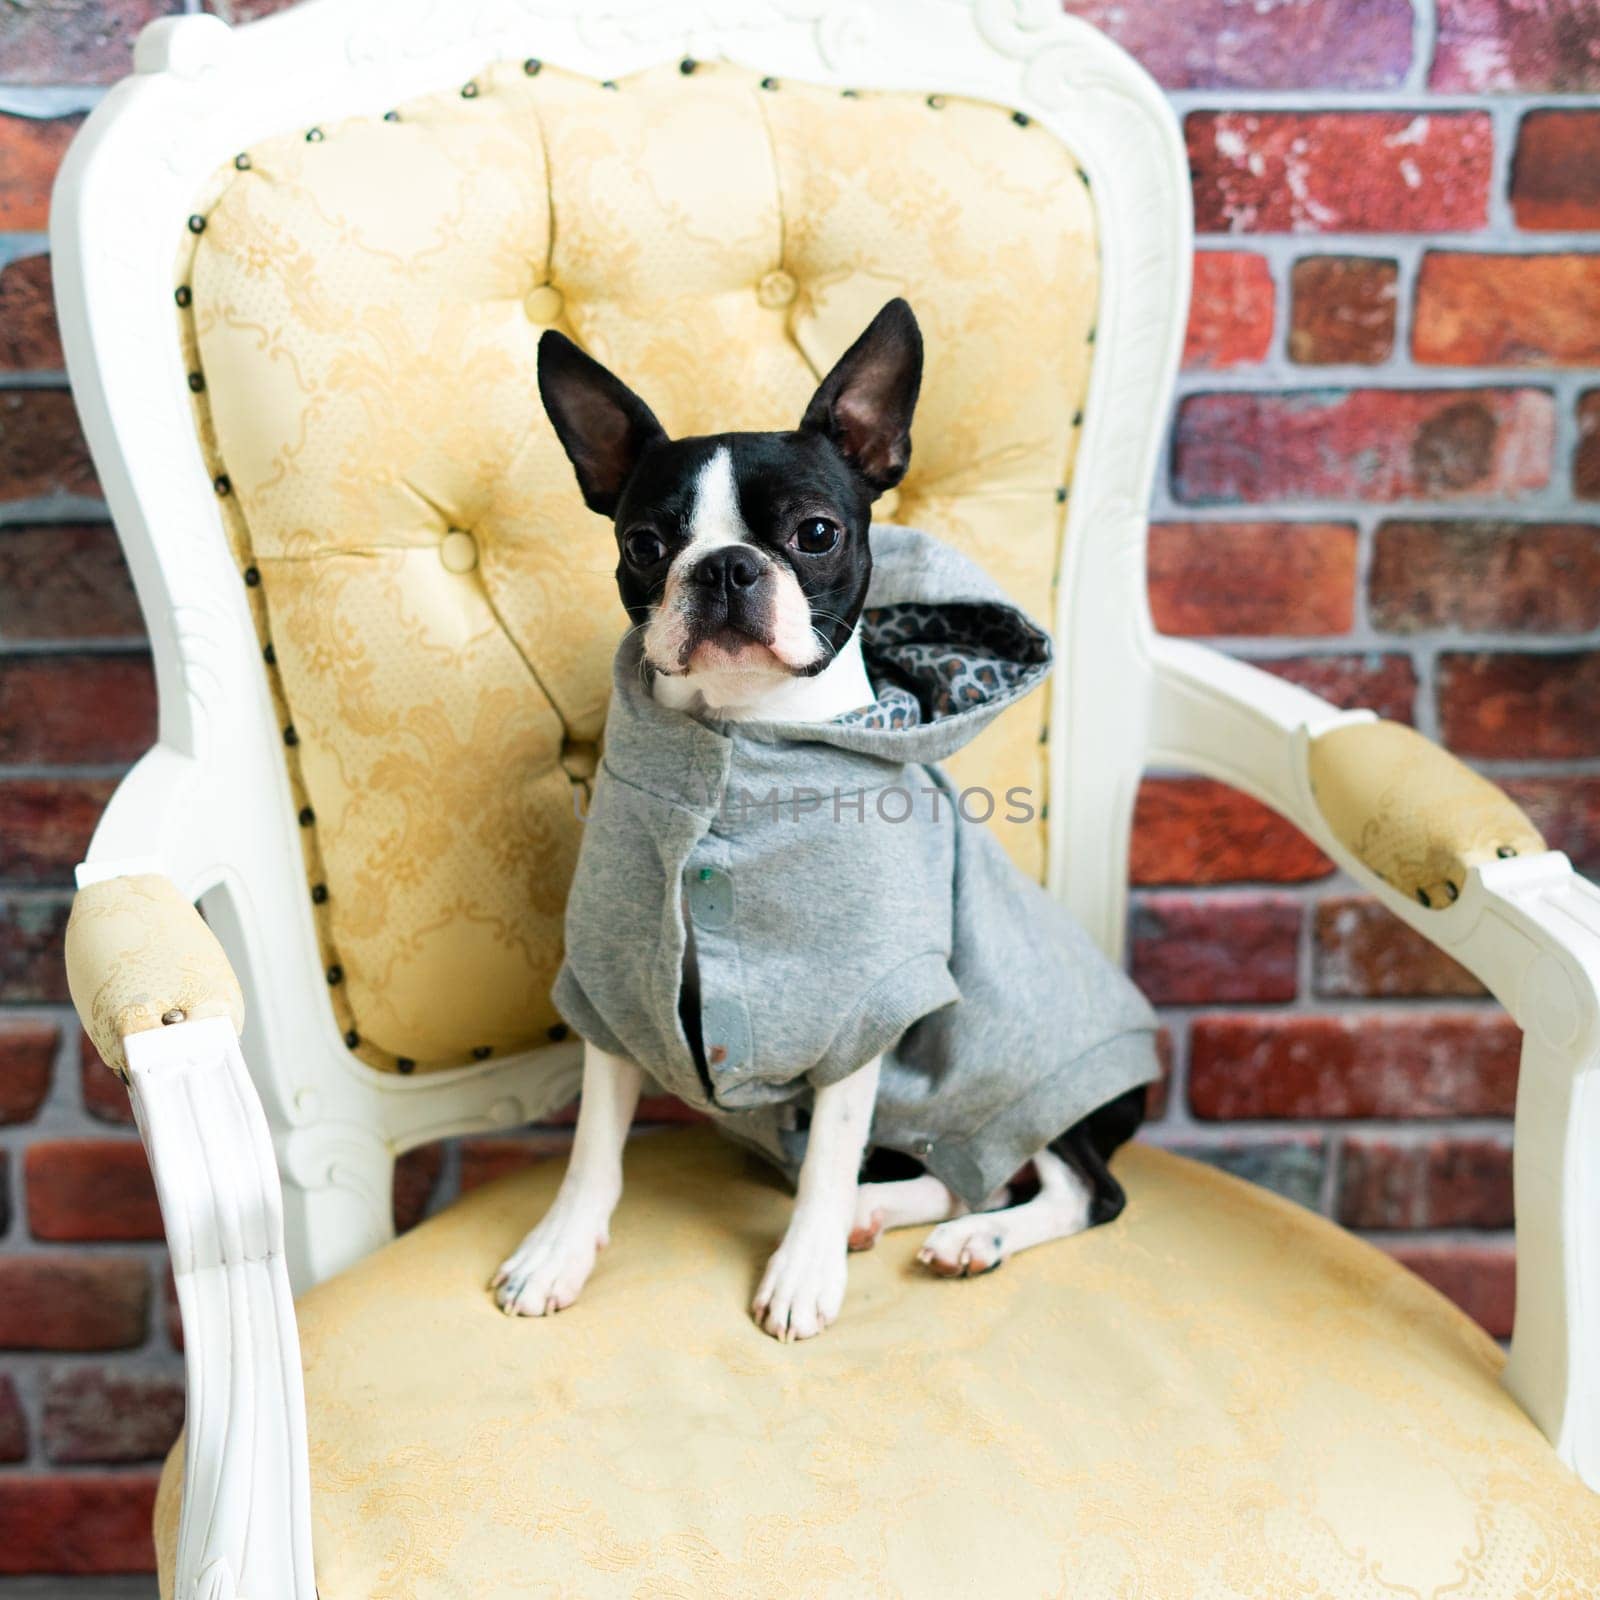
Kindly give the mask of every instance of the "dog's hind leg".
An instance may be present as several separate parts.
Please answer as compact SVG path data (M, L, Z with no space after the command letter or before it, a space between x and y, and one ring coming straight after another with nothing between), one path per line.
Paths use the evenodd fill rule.
M917 1258L939 1276L964 1277L988 1272L1010 1256L1035 1245L1070 1236L1090 1226L1091 1186L1066 1162L1047 1148L1035 1155L1034 1164L1039 1183L1038 1193L1022 1204L1002 1210L972 1212L946 1221L932 1231Z

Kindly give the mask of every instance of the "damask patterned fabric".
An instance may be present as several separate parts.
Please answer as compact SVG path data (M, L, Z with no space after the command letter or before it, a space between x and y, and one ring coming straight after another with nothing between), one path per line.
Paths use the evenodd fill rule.
M820 376L888 297L907 295L921 320L929 355L909 477L877 511L941 534L984 565L1013 599L1048 615L1093 338L1098 269L1092 203L1070 153L1044 129L991 104L777 84L725 65L670 66L609 85L509 62L394 113L288 132L241 154L198 200L180 258L177 298L203 447L266 652L302 820L307 869L340 1027L374 1066L426 1069L541 1042L558 1021L548 999L578 835L575 798L594 767L613 651L623 630L610 525L586 511L535 392L535 345L545 327L560 327L641 391L673 433L793 426ZM954 764L958 780L1045 793L1045 696L1034 695ZM1034 876L1043 868L1043 827L1006 827L1005 844Z
M299 1311L307 1382L316 1577L321 1600L456 1600L506 1594L699 1600L1069 1596L1073 1600L1575 1600L1600 1593L1600 1507L1499 1385L1500 1350L1438 1294L1375 1249L1263 1190L1147 1147L1128 1147L1116 1163L1132 1203L1117 1223L1026 1254L980 1280L936 1281L912 1262L922 1230L896 1232L851 1261L849 1295L839 1323L816 1341L782 1346L756 1330L744 1307L787 1214L788 1198L704 1129L634 1141L612 1240L577 1306L551 1319L506 1319L483 1287L492 1269L551 1200L560 1174L554 1161L480 1191L305 1297ZM164 1597L170 1600L182 1446L165 1472L156 1515Z

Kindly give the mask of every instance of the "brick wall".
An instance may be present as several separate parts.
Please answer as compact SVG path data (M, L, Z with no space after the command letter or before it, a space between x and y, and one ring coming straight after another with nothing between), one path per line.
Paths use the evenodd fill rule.
M1591 0L1188 0L1070 0L1069 8L1113 30L1170 89L1189 135L1199 235L1195 304L1169 462L1154 504L1150 582L1160 627L1210 639L1328 697L1416 723L1502 780L1581 867L1600 867L1600 614L1600 381L1587 373L1600 351L1600 31ZM73 865L116 778L154 736L154 691L135 606L65 390L44 255L48 184L66 141L103 84L124 72L136 29L178 0L60 0L0 10L0 1573L145 1570L155 1465L181 1417L180 1344L153 1197L122 1092L93 1058L68 1010L59 951ZM1131 962L1170 1026L1172 1081L1150 1137L1198 1153L1370 1233L1504 1335L1511 1315L1509 1135L1519 1040L1469 977L1332 874L1328 862L1270 813L1211 782L1155 774L1140 794ZM395 1184L401 1222L563 1141L555 1128L524 1139L476 1140L408 1156ZM269 0L234 0L235 18L276 8Z

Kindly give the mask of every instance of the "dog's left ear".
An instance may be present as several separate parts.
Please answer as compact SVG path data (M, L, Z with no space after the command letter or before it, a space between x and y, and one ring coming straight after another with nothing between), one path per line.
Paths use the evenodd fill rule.
M910 459L910 426L920 387L923 351L920 331L909 304L901 297L887 303L824 379L807 408L800 427L828 436L863 479L879 494L900 483Z

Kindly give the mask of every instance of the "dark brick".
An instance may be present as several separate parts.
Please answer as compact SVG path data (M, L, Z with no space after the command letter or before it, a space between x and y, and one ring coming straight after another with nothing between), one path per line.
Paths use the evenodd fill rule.
M151 1528L157 1477L154 1472L134 1474L0 1475L0 1575L49 1574L58 1576L153 1572L155 1567Z
M64 390L38 389L0 390L0 502L45 496L56 493L95 496L101 492L70 394Z
M1183 361L1187 368L1218 369L1259 362L1270 352L1274 313L1274 286L1267 259L1253 252L1201 251L1195 255L1190 310Z
M120 1125L133 1126L134 1118L128 1089L106 1065L86 1033L80 1030L81 1094L85 1111L96 1120Z
M142 640L144 630L135 595L114 530L107 524L41 524L0 528L0 641Z
M35 1238L56 1242L160 1240L163 1236L159 1205L143 1147L136 1141L94 1138L39 1141L29 1146L24 1157L29 1229Z
M1509 1018L1487 1009L1480 1012L1405 1013L1323 1016L1275 1013L1199 1017L1190 1029L1189 1095L1194 1115L1209 1120L1316 1118L1418 1119L1445 1116L1510 1116L1513 1111L1521 1035Z
M23 372L58 372L64 368L64 358L55 317L49 256L41 254L19 258L0 270L0 371Z
M1559 652L1546 654L1445 652L1437 660L1437 686L1440 726L1446 746L1463 757L1568 760L1600 757L1600 720L1594 713L1600 691L1600 652Z
M70 907L69 897L45 893L0 893L0 1003L66 1003L69 999L61 944Z
M73 867L84 858L92 832L117 784L110 779L38 778L0 781L0 877L12 882L32 884L71 884Z
M1393 352L1396 325L1398 265L1393 259L1349 256L1306 256L1295 262L1291 277L1291 322L1288 348L1292 361L1307 365L1353 364L1374 365L1385 361Z
M1412 341L1418 362L1447 365L1568 367L1593 365L1600 356L1600 256L1576 253L1498 254L1432 250L1424 256L1418 282Z
M1146 1093L1145 1121L1150 1124L1164 1119L1169 1107L1172 1077L1175 1067L1176 1044L1171 1027L1160 1026L1156 1035L1156 1050L1160 1074L1159 1078L1148 1085Z
M1132 882L1141 885L1217 884L1256 881L1282 883L1312 880L1330 875L1335 867L1295 826L1249 796L1207 778L1145 778L1136 801L1130 864Z
M1559 231L1600 229L1600 110L1565 111L1545 110L1527 113L1520 124L1510 194L1515 221L1521 229Z
M24 1017L0 1016L0 1124L30 1121L37 1113L49 1091L53 1073L53 1063L60 1037L58 1028L53 1023Z
M156 697L154 676L149 656L142 654L31 655L0 659L0 762L51 764L132 762L149 748L156 738Z
M1395 1259L1436 1288L1482 1327L1492 1338L1507 1339L1512 1333L1515 1304L1515 1258L1511 1248L1442 1244L1396 1246L1389 1251Z
M1389 521L1378 526L1369 578L1369 607L1374 625L1398 633L1437 632L1447 630L1544 634L1588 632L1600 626L1600 527L1582 524L1485 521Z
M1477 979L1457 962L1387 910L1378 900L1361 896L1335 896L1318 903L1314 914L1313 987L1317 995L1330 998L1478 997L1487 993Z
M462 1141L460 1188L464 1192L550 1157L565 1157L571 1146L571 1135L565 1131L547 1131L513 1136L468 1138Z
M1522 497L1548 483L1554 446L1554 406L1549 393L1527 388L1427 391L1376 390L1257 393L1237 391L1190 395L1180 403L1174 437L1173 484L1175 497L1192 505L1347 499L1373 501L1464 496Z
M1131 921L1131 968L1134 981L1153 1003L1186 1005L1214 1002L1268 1002L1293 1000L1297 991L1297 952L1302 913L1298 901L1282 896L1231 895L1200 897L1169 895L1144 897L1134 906Z
M0 1255L0 1348L84 1351L126 1348L144 1343L149 1306L149 1280L145 1262L135 1257L82 1253Z
M1323 697L1341 709L1370 709L1387 719L1408 724L1413 721L1417 682L1414 662L1408 654L1367 652L1356 654L1316 655L1262 659L1255 663L1260 668Z
M1573 492L1579 499L1600 500L1600 390L1587 390L1580 396L1577 405L1578 438L1573 467Z
M82 120L81 116L39 119L0 113L0 232L43 232L48 226L50 192L60 160Z
M1319 1210L1327 1156L1322 1140L1273 1140L1219 1144L1185 1144L1172 1147L1180 1153L1267 1189L1312 1210Z
M184 1421L184 1387L182 1381L158 1375L76 1364L51 1371L45 1380L42 1436L47 1459L55 1465L122 1464L163 1459L174 1443Z
M403 1152L395 1162L392 1191L392 1206L394 1225L397 1233L406 1232L422 1220L435 1190L443 1167L444 1147L438 1141Z
M1197 636L1325 635L1347 632L1352 624L1357 561L1357 532L1352 524L1300 522L1232 522L1228 523L1156 523L1149 529L1148 568L1150 602L1156 627L1166 633Z
M1162 4L1127 5L1124 0L1065 0L1065 8L1107 32L1144 65L1159 82L1169 88L1337 89L1394 87L1402 84L1412 54L1411 11L1407 0L1317 0L1285 6L1236 4L1229 0L1196 0L1181 7Z
M1600 34L1590 0L1439 0L1436 47L1429 84L1436 90L1467 93L1508 90L1583 91L1600 89Z
M1345 1138L1340 1145L1337 1216L1346 1227L1373 1230L1409 1230L1455 1228L1506 1229L1513 1225L1512 1153L1509 1144L1488 1139L1435 1139L1418 1145L1363 1138Z
M1580 776L1544 776L1536 777L1510 777L1500 780L1501 787L1528 815L1551 848L1565 852L1578 870L1592 877L1600 876L1600 778Z
M109 83L132 72L132 43L146 23L179 8L167 0L52 0L46 5L29 4L11 7L5 28L0 30L0 80L31 84L78 84Z
M1491 119L1482 112L1419 113L1382 111L1275 112L1205 111L1190 114L1185 124L1193 180L1196 227L1202 233L1278 233L1447 232L1476 229L1485 225L1492 172L1493 134Z
M18 1462L26 1459L28 1452L28 1431L26 1419L12 1377L0 1372L0 1462Z

